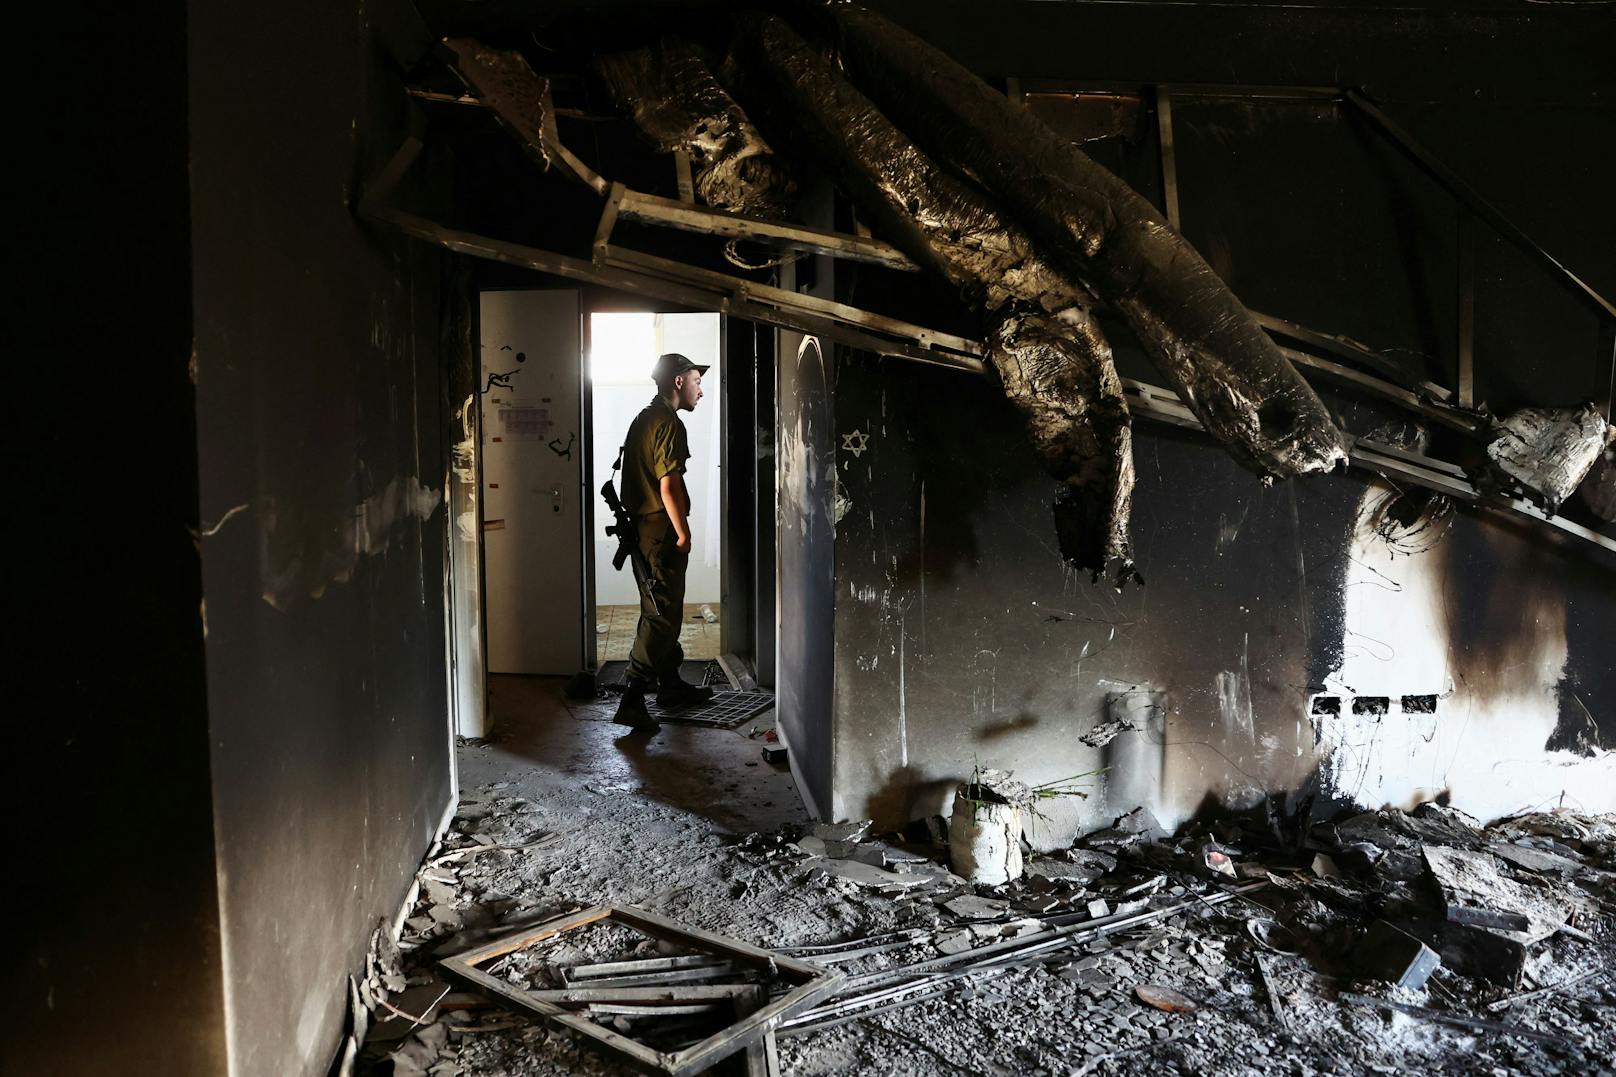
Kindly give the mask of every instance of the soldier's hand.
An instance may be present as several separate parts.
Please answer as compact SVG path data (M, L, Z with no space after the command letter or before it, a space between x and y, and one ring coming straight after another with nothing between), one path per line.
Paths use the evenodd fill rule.
M692 538L688 533L677 537L675 545L675 549L682 554L689 554L692 547Z

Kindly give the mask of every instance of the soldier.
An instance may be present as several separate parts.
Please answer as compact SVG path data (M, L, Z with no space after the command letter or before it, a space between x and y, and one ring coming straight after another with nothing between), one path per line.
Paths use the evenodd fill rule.
M701 376L709 369L676 352L660 355L651 374L658 394L631 423L624 443L621 500L636 525L640 554L635 570L641 585L641 611L624 691L614 721L643 729L659 727L646 708L645 693L654 687L658 706L671 707L703 702L713 698L712 689L683 682L679 673L684 654L679 639L682 625L686 570L692 543L689 494L684 479L689 452L686 430L677 412L692 411L702 397Z

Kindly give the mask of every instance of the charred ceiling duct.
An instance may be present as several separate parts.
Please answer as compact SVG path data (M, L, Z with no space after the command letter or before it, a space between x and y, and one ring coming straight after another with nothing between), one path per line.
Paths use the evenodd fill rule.
M764 83L804 148L827 167L842 189L914 259L939 271L997 323L988 341L987 357L1000 376L1006 394L1026 418L1032 440L1046 468L1067 487L1055 510L1064 558L1120 584L1133 575L1128 530L1133 474L1130 421L1110 349L1088 311L1091 300L1083 288L1039 259L1030 238L995 206L988 195L942 171L817 52L779 18L746 19L739 50L751 82Z
M665 152L685 152L691 157L695 192L710 207L782 219L793 186L783 165L739 106L719 84L693 43L669 36L653 46L597 57L596 67L614 99L647 138Z
M1487 445L1487 456L1498 471L1541 496L1551 513L1577 489L1616 434L1593 404L1585 404L1575 408L1524 408L1497 423L1494 440Z
M1320 400L1200 255L1135 191L947 55L877 15L856 7L828 8L836 28L841 57L852 81L895 123L940 163L973 178L996 196L1033 235L1049 258L1075 274L1125 317L1156 363L1208 430L1242 463L1261 474L1281 478L1334 469L1346 462L1345 442Z
M600 175L568 149L556 132L548 85L520 56L464 39L445 39L443 56L475 99L410 89L418 97L488 107L539 163L599 193L604 203L588 260L449 227L392 204L392 195L422 148L411 136L368 185L358 212L450 250L694 305L928 364L997 375L1047 467L1068 488L1055 513L1063 554L1075 563L1126 579L1132 481L1129 414L1213 434L1241 463L1270 478L1330 469L1345 461L1344 437L1292 364L1488 445L1493 488L1473 468L1428 457L1423 446L1354 438L1351 462L1402 487L1407 482L1436 495L1401 496L1385 507L1383 537L1400 548L1439 539L1456 500L1493 507L1614 551L1616 540L1553 511L1574 489L1603 520L1616 513L1616 446L1592 409L1538 409L1495 422L1430 383L1409 380L1395 362L1351 342L1247 310L1146 201L1015 104L915 37L857 8L833 7L789 25L761 14L741 15L739 45L715 74L694 44L677 38L596 61L614 94L654 145L688 156L700 170L679 201L633 191ZM624 246L611 237L619 219L904 270L928 268L955 284L984 316L976 340ZM738 101L779 141L825 169L889 241L784 222L789 176ZM1090 315L1096 304L1121 312L1178 393L1120 379ZM1458 196L1504 232L1565 272L1379 115L1378 123ZM1279 348L1259 326L1310 350ZM1604 312L1616 308L1566 274ZM697 191L713 210L690 204ZM1368 108L1351 90L1342 98Z
M1108 344L1090 317L1077 322L1035 313L1011 313L999 321L988 336L988 355L1009 397L1022 413L1033 441L1047 468L1067 485L1053 508L1062 556L1080 567L1093 566L1119 586L1130 578L1144 582L1133 569L1128 532L1134 479L1130 417Z

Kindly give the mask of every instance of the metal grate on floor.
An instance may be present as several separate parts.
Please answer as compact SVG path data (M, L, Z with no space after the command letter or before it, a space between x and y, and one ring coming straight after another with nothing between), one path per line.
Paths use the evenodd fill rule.
M648 698L647 702L658 721L677 722L732 728L756 716L774 705L776 699L770 691L719 691L707 704L677 708L664 708L656 706L653 699Z

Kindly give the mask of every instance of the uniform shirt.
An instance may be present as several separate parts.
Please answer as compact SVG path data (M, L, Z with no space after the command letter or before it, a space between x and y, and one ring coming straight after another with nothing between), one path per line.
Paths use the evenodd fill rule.
M685 427L674 408L658 396L639 413L630 425L624 444L621 499L628 514L639 516L665 511L661 495L660 480L670 474L683 474L690 455Z

